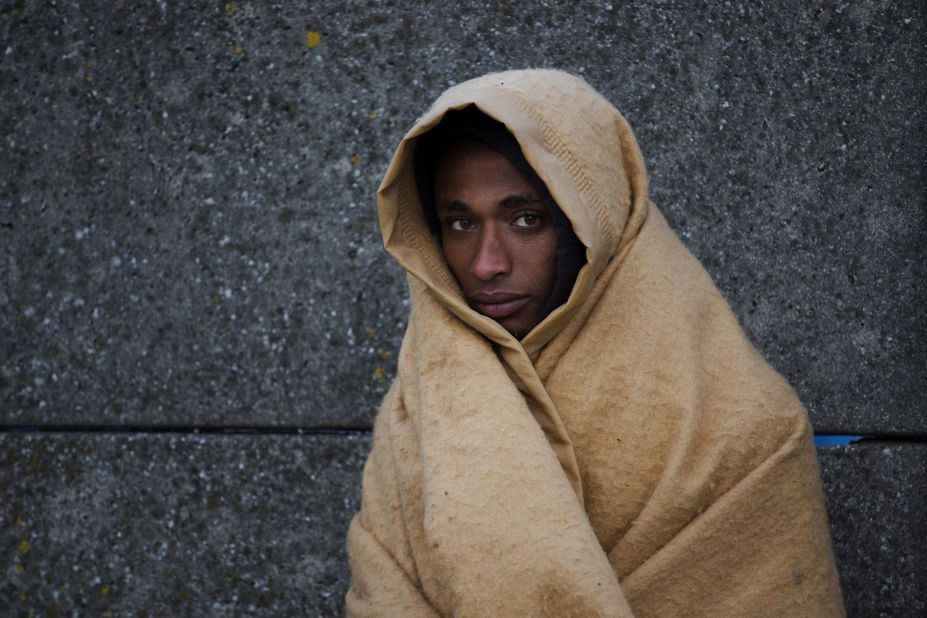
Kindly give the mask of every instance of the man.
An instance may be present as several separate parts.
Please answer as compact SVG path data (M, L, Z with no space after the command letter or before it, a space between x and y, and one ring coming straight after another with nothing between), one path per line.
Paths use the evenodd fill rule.
M643 160L630 128L617 111L580 79L555 71L516 71L485 76L449 89L413 127L399 147L379 191L380 220L387 249L408 272L412 307L396 378L377 416L372 450L364 472L363 504L347 535L353 581L347 597L348 615L413 616L830 616L843 614L808 419L792 390L753 349L706 273L675 237L648 196Z

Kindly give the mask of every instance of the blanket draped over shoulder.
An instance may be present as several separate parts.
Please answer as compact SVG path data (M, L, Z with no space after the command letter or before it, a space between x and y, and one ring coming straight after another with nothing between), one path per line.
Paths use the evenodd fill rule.
M706 272L676 237L649 199L642 155L625 119L584 81L557 71L517 71L484 76L447 90L404 137L377 195L386 248L409 273L411 310L394 381L376 418L372 450L364 470L362 505L347 534L353 583L346 598L349 616L829 616L844 615L808 418L792 389L753 348ZM412 160L415 139L436 125L447 111L473 105L507 127L586 247L586 260L569 298L520 341L468 306L427 225L417 193Z

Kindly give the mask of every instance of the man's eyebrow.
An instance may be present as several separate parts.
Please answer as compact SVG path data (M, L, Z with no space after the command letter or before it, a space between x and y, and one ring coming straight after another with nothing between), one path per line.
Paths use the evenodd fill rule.
M500 201L499 206L503 208L510 208L522 206L532 203L543 204L540 198L527 194L514 194L506 197ZM453 212L466 212L473 209L469 204L459 201L453 201L447 201L438 203L436 209L440 211Z
M516 195L511 195L505 198L500 202L500 206L506 208L522 206L531 203L543 204L540 198L527 194L514 194Z
M437 210L453 212L463 212L471 210L471 208L468 204L458 201L452 201L448 202L442 202L437 205Z

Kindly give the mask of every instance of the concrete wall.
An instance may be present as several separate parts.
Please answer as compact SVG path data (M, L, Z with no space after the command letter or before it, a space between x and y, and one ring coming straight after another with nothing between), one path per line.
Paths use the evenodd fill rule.
M927 13L922 3L642 2L407 3L391 2L48 2L0 2L0 550L6 558L0 581L0 614L338 614L347 580L342 534L359 498L359 475L376 406L393 374L407 307L403 275L382 253L372 196L399 136L445 86L491 70L546 65L582 74L628 116L648 161L653 198L721 287L758 347L798 390L819 433L873 435L883 441L820 450L837 553L850 615L919 615L924 611L927 451L922 393L927 380L927 240L925 162L927 158Z

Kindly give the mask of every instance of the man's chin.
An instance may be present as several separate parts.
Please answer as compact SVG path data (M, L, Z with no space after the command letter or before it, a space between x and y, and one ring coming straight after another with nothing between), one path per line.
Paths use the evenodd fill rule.
M499 320L495 321L506 330L514 337L519 340L529 333L538 322L532 322L521 317L512 316L511 318Z

